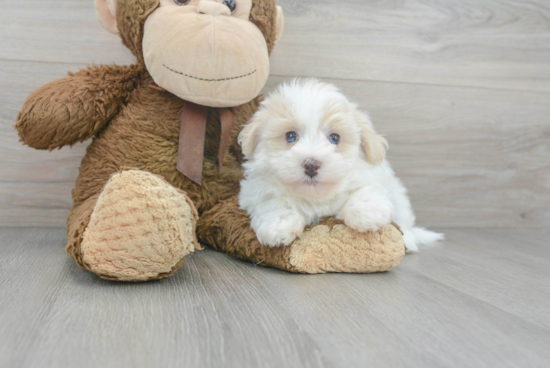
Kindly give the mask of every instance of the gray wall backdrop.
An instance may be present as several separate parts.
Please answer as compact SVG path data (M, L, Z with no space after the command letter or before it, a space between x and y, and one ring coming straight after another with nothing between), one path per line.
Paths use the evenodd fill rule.
M436 227L501 227L528 228L545 227L550 221L550 2L544 0L279 0L286 13L286 31L272 58L272 72L267 91L283 81L296 76L318 77L334 83L371 114L378 131L386 135L390 143L389 159L408 188L421 225ZM51 152L40 152L21 146L13 127L14 121L25 98L40 86L93 63L131 63L133 58L117 37L104 31L96 20L92 0L9 1L0 11L0 225L25 226L63 226L72 201L70 194L86 144Z

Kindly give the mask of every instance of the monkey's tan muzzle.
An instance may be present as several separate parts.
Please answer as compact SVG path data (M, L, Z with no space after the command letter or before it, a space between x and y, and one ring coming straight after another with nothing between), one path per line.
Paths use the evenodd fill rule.
M146 21L143 42L144 57L147 68L157 85L183 99L200 105L214 107L232 107L244 104L255 98L266 83L269 73L269 58L267 44L261 31L252 23L246 20L220 15L203 14L198 12L191 16L187 13L179 14L168 7L160 7L152 13ZM207 8L221 4L206 1L201 1L207 9L201 9L205 12L215 12L218 10Z

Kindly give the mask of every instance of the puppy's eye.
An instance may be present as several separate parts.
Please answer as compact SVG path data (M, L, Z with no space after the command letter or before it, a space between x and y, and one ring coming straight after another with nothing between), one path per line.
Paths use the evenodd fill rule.
M296 132L292 131L287 133L286 134L286 139L288 143L293 143L297 141L298 139L298 134Z
M337 145L338 144L340 140L340 136L337 134L331 134L328 138L330 143L333 144Z
M231 0L226 0L222 2L225 5L230 9L232 15L235 11L237 6L235 1Z
M187 5L189 4L191 0L174 0L174 2L178 5Z

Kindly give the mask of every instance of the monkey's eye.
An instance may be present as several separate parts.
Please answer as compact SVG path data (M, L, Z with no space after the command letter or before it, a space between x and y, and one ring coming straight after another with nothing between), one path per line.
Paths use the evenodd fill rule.
M237 6L235 1L233 0L226 0L222 2L225 5L230 9L232 15L235 11Z
M292 131L287 133L286 134L286 139L288 143L293 143L297 141L298 139L298 134L296 132Z
M178 5L187 5L189 4L191 0L174 0L174 2Z
M330 143L333 144L337 145L338 144L340 140L340 136L337 134L331 134L328 138Z

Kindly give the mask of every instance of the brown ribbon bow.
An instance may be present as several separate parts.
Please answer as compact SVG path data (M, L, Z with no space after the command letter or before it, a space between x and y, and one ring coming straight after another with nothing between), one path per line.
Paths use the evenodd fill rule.
M199 105L185 101L181 119L179 144L178 151L177 168L181 173L196 183L202 186L202 175L204 156L205 139L207 123L208 107ZM223 159L229 145L231 130L233 123L233 113L231 109L225 108L218 109L221 123L221 137L219 151L219 170L221 174L223 164ZM152 83L149 87L154 90L160 92L168 92L164 89Z
M178 152L177 169L183 174L197 184L202 185L202 175L204 156L205 138L207 123L208 107L202 106L189 102L185 102L182 114ZM233 112L227 108L219 109L221 125L221 137L219 151L219 169L221 173L223 165L223 159L229 144L231 129L233 125Z

